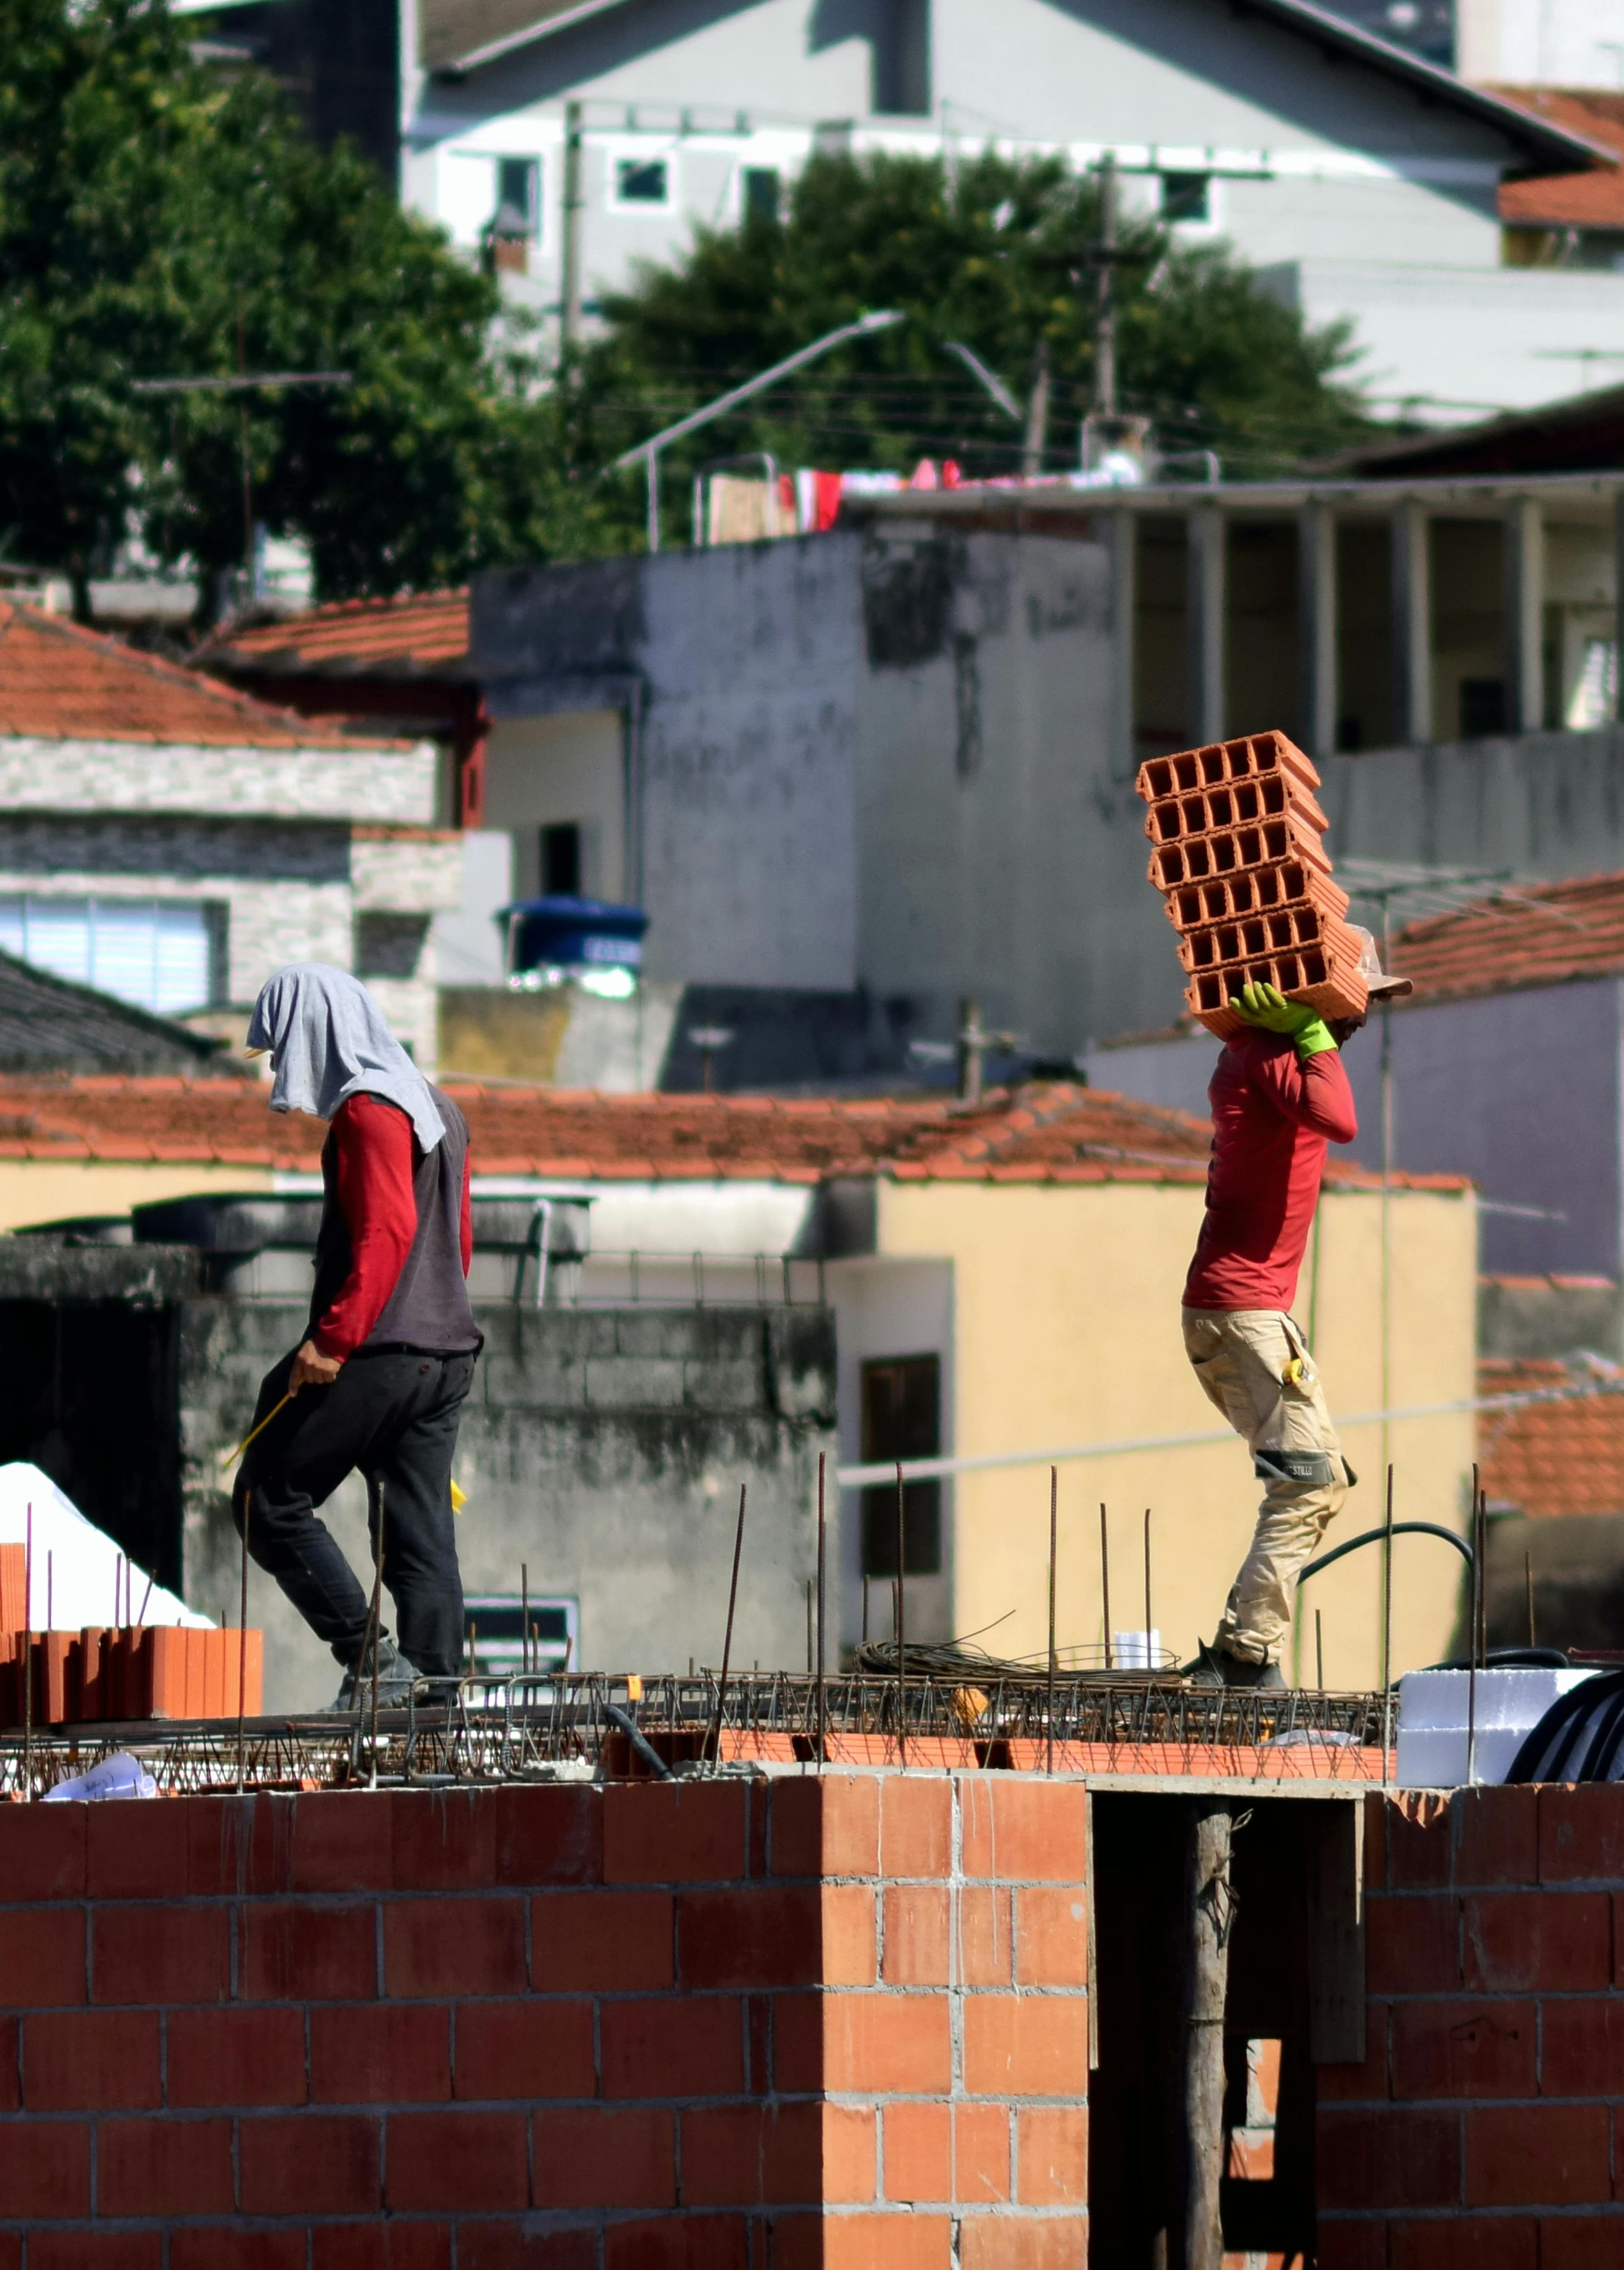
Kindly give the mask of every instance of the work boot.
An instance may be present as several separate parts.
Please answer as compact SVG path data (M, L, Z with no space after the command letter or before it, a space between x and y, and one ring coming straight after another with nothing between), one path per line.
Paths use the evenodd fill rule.
M1222 1647L1199 1643L1198 1658L1182 1668L1181 1675L1193 1687L1213 1688L1282 1688L1287 1685L1279 1665L1271 1661L1256 1662L1238 1657Z
M415 1683L421 1676L414 1664L400 1651L388 1634L381 1634L376 1643L377 1668L377 1699L379 1710L403 1709ZM369 1712L372 1703L373 1661L371 1650L367 1651L345 1673L337 1698L330 1710L337 1714L353 1714L358 1708Z

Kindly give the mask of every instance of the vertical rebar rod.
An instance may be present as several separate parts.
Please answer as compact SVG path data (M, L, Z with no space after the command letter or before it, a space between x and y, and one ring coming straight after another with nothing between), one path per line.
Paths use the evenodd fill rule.
M1392 1562L1394 1503L1394 1470L1390 1462L1386 1469L1385 1533L1383 1541L1382 1663L1383 1703L1383 1782L1388 1781L1391 1727Z
M814 1670L814 1579L809 1576L805 1581L806 1671L810 1678Z
M725 1630L722 1668L718 1688L715 1738L712 1754L720 1762L723 1715L728 1682L745 1519L747 1485L741 1483Z
M1469 1583L1468 1719L1465 1775L1467 1786L1475 1781L1476 1686L1478 1652L1479 1599L1480 1585L1480 1539L1479 1516L1479 1468L1475 1462L1472 1468L1472 1556Z
M381 1602L385 1500L384 1484L381 1474L375 1483L376 1520L374 1539L374 1571L371 1616L372 1634L372 1671L370 1785L375 1789L377 1777L377 1726L379 1702L381 1639Z
M1316 1607L1315 1613L1316 1690L1323 1695L1325 1688L1323 1648L1323 1622L1322 1611Z
M521 1562L522 1601L522 1675L528 1680L530 1669L530 1623L529 1611L528 1575L528 1562Z
M1531 1650L1536 1644L1534 1588L1531 1569L1531 1553L1525 1550L1524 1557L1525 1569L1525 1589L1528 1629L1528 1643Z
M1101 1567L1101 1571L1103 1625L1104 1630L1104 1667L1109 1673L1113 1667L1112 1637L1109 1593L1108 1525L1106 1503L1101 1501L1100 1507ZM1051 1475L1057 1471L1051 1468Z
M1047 1770L1051 1776L1054 1769L1054 1728L1057 1656L1057 1465L1050 1465L1048 1610L1048 1669L1046 1709Z
M826 1454L819 1451L818 1465L817 1505L817 1577L816 1686L817 1755L819 1765L826 1762L825 1668L826 1561L827 1531L826 1500Z
M1153 1623L1152 1610L1151 1509L1146 1508L1144 1520L1144 1580L1146 1664L1149 1669L1159 1667L1151 1662Z
M899 1765L906 1765L906 1649L905 1628L905 1496L902 1464L900 1458L896 1464L897 1513L897 1581L896 1601L898 1750Z
M242 1523L240 1576L239 1673L239 1695L236 1787L238 1795L242 1794L245 1775L245 1737L248 1528L251 1508L251 1489L245 1489L242 1494Z

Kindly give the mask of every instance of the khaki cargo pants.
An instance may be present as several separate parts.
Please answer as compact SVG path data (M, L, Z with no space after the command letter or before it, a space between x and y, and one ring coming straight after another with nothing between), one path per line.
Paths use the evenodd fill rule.
M1346 1464L1305 1336L1292 1318L1279 1310L1209 1310L1184 1309L1182 1324L1187 1354L1205 1393L1253 1451L1256 1475L1267 1484L1251 1546L1229 1595L1213 1643L1248 1661L1279 1661L1291 1626L1298 1573L1312 1555L1355 1478Z

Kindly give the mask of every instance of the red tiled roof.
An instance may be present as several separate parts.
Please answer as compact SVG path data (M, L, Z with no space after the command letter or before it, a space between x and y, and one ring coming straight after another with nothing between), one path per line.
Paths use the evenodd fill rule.
M1584 172L1503 182L1499 190L1499 215L1506 225L1532 227L1568 227L1624 230L1624 167L1616 163ZM1566 129L1624 158L1624 94L1535 86L1500 86L1491 90L1505 100L1550 124Z
M777 1099L749 1096L615 1095L447 1081L470 1122L475 1171L579 1180L774 1180L812 1185L828 1177L887 1173L899 1181L947 1180L1010 1183L1169 1182L1198 1186L1205 1179L1210 1131L1205 1122L1180 1112L1064 1083L992 1094L978 1107L962 1108L945 1099ZM0 1156L218 1162L300 1170L315 1167L323 1133L318 1121L270 1113L263 1087L164 1079L15 1080L0 1079ZM1458 1176L1401 1176L1404 1187L1457 1192L1467 1186ZM1327 1176L1331 1188L1373 1188L1379 1178L1346 1165Z
M350 734L300 717L108 637L14 602L0 601L0 736L194 746L347 749L411 746L379 737L364 745Z
M205 666L293 675L352 676L457 675L466 671L469 639L469 593L464 589L393 598L335 603L262 624L230 629L197 657Z
M1624 1513L1624 1393L1592 1392L1480 1416L1479 1456L1483 1484L1490 1500L1533 1517ZM1539 1359L1483 1359L1479 1365L1479 1392L1486 1397L1595 1384L1592 1376L1560 1361Z
M1417 1000L1482 995L1624 971L1624 874L1498 891L1448 914L1409 924L1392 941L1393 972L1412 978Z

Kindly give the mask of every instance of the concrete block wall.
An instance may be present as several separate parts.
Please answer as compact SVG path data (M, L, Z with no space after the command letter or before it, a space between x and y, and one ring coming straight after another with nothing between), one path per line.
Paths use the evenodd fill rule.
M1366 1836L1368 2040L1364 2064L1318 2069L1319 2270L1598 2270L1624 2261L1624 1785L1486 1788L1440 1799L1368 1799Z
M999 1777L890 1773L656 1784L217 1798L0 1810L0 2270L90 2265L166 2270L1060 2270L1086 2259L1087 1800L1080 1784Z

